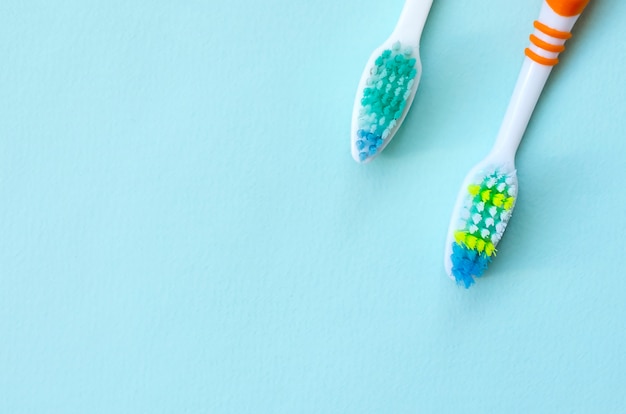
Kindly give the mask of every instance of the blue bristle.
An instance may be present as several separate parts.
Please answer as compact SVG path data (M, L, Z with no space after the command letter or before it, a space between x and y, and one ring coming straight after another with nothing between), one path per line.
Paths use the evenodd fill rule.
M376 140L376 145L379 149L383 144L383 142L384 142L382 138L380 138Z
M483 253L479 253L474 250L469 249L456 243L452 243L452 254L451 258L452 264L452 273L456 280L457 284L462 285L466 288L468 288L475 282L474 278L482 276L488 265L491 260L491 258Z
M462 253L466 259L470 259L468 260L473 261L477 260L478 253L476 250L472 249L468 249L464 247L462 247L457 244L454 245L463 248Z
M359 156L360 161L365 161L368 157L368 156L367 152L361 152L360 151Z
M358 140L356 143L357 148L359 151L364 149L366 145L366 142L363 140Z
M371 133L370 132L367 136L367 141L371 143L375 142L377 138L375 134Z

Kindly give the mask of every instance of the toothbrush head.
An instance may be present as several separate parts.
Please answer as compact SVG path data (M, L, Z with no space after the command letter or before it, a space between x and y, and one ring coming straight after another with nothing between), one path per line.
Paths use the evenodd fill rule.
M456 219L451 224L447 242L445 264L447 272L458 284L468 288L475 282L475 278L481 277L496 253L496 246L502 237L512 213L515 204L517 193L517 176L514 170L507 173L494 169L487 170L479 170L475 173L470 173L461 191L456 209Z
M388 48L383 47L374 52L363 74L355 102L352 125L352 156L358 162L368 162L381 152L393 137L407 113L417 88L421 67L416 49L412 47L405 47L399 42L395 42Z

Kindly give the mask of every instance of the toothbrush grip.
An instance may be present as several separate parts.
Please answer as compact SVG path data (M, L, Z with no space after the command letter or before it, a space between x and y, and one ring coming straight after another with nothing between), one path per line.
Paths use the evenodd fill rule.
M562 16L569 17L580 15L590 0L546 0L549 6L558 14Z
M535 31L530 37L531 44L525 51L526 56L512 96L492 151L492 155L510 160L512 166L514 157L541 93L554 65L559 62L558 56L565 48L564 44L571 36L570 32L589 0L544 0L538 19L534 23Z
M559 63L558 56L565 48L565 43L571 36L570 31L578 18L590 0L544 0L539 18L534 23L535 32L529 36L531 43L529 47L525 49L526 56L533 61L541 65L548 66L553 66Z

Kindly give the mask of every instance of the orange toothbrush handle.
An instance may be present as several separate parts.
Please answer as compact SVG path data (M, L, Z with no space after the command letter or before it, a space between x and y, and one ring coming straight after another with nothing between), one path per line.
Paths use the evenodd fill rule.
M572 17L581 14L584 9L588 5L589 0L546 0L547 4L558 14L565 17Z

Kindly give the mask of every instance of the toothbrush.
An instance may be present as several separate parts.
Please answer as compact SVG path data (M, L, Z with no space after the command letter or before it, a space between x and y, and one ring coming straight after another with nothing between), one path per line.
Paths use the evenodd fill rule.
M530 35L530 45L525 50L525 58L510 102L495 143L489 155L472 169L464 180L454 209L447 236L444 263L446 271L458 284L468 288L481 276L496 253L496 247L506 228L516 202L518 183L515 165L515 154L539 97L560 52L564 51L564 44L571 36L570 31L589 0L544 0L539 17L534 23L534 33Z
M353 158L360 163L369 162L387 146L404 120L414 98L422 71L419 50L420 37L433 0L406 0L400 17L395 29L387 40L373 52L366 65L359 83L353 109L351 132L351 150Z

